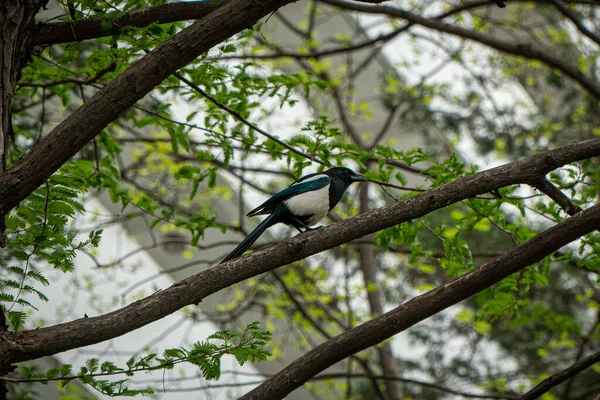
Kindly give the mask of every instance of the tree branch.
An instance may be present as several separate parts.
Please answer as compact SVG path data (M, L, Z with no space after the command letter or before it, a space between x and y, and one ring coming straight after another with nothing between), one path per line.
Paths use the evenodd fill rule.
M319 323L312 318L310 314L305 308L297 299L288 287L285 282L276 271L272 271L273 275L296 308L309 323L326 339L331 339L332 337ZM356 355L351 357L363 368L365 372L364 376L368 378L371 384L371 386L378 399L385 399L376 379L374 379L374 375L367 361Z
M560 0L550 0L550 4L551 3L567 18L576 26L579 31L600 46L600 36L587 28L581 21L577 15L566 5Z
M211 102L232 116L245 125L256 131L274 142L291 151L307 159L325 166L326 164L314 156L303 152L291 146L283 141L260 128L246 119L238 112L232 109L225 104L221 103L214 97L208 94L197 85L192 82L179 73L175 72L173 75L197 93Z
M532 185L537 189L548 196L562 208L568 215L572 216L577 213L582 211L581 207L580 207L573 203L573 201L549 181L545 178L543 178L532 182Z
M97 317L79 319L74 321L40 329L17 332L6 332L0 336L0 356L7 364L29 360L96 343L120 336L164 317L187 305L196 304L209 295L249 278L351 241L380 230L421 217L433 211L465 199L505 186L530 182L563 165L600 155L600 137L543 153L469 176L390 205L343 221L331 226L302 234L261 251L256 252L202 272L175 283L170 287L120 309ZM558 226L567 227L580 221L587 221L595 217L588 216L594 212L589 210L561 222ZM574 234L566 228L560 238L567 243Z
M0 52L1 56L0 67L0 176L5 175L8 159L10 141L15 141L12 120L12 111L16 89L16 84L21 74L21 70L31 53L28 44L30 40L32 30L35 25L35 16L41 7L45 6L48 0L0 2L0 25L2 33L0 37ZM0 249L6 246L5 232L6 228L5 217L7 213L2 209L0 201ZM4 389L0 387L0 396L4 397Z
M564 61L529 43L517 43L500 39L487 34L442 22L433 18L427 18L417 14L397 8L379 5L375 6L340 0L320 0L325 3L343 9L375 14L381 14L404 19L409 22L442 32L472 40L490 47L502 52L531 59L535 59L561 71L581 85L588 92L600 100L600 83L593 77L585 74L574 65Z
M438 391L456 395L463 397L470 398L490 400L517 400L519 397L508 394L477 394L455 389L438 384L412 379L397 377L374 376L375 379L385 382L394 381L421 386L427 388ZM227 388L256 385L263 383L265 380L257 380L235 383L211 384L207 386L203 386L179 388L166 388L164 392L194 392L219 388ZM344 379L367 378L368 374L356 373L332 373L330 374L321 374L312 378L310 382L335 379ZM186 380L198 380L197 376L183 378ZM249 376L257 376L268 377L268 375L258 374L253 374ZM150 381L151 383L162 384L163 380L158 381ZM25 382L29 382L26 379L16 380L12 381ZM50 380L60 380L60 378L47 379Z
M549 255L574 240L596 229L600 224L600 203L589 209L563 221L479 268L409 301L389 312L348 331L317 347L298 359L256 388L240 398L245 400L254 399L266 400L283 398L291 392L320 372L351 355L377 344L429 317L469 297Z
M195 20L202 18L224 5L211 2L180 2L156 6L123 13L113 19L109 16L98 18L93 17L88 19L46 24L42 23L38 24L38 30L33 36L31 45L48 45L80 41L113 35L119 32L126 26L139 27L144 27L156 22L160 24L180 21Z
M567 368L549 377L519 398L519 400L531 400L539 398L539 397L564 381L597 363L600 362L600 351L599 351L574 364Z
M63 164L69 160L122 112L130 107L174 72L218 44L244 29L251 27L256 21L293 0L232 0L189 27L180 32L148 54L96 93L84 104L59 124L53 131L34 146L28 154L0 176L0 215L9 211L32 192Z

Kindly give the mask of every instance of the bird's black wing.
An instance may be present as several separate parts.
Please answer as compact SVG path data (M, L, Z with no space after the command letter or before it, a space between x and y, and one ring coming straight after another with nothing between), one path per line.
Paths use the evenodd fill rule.
M272 214L274 206L296 195L323 188L330 184L330 179L327 175L319 174L311 174L302 178L287 188L274 195L262 204L247 214L247 216L252 216L264 214ZM320 175L320 177L316 179L309 179L317 176Z

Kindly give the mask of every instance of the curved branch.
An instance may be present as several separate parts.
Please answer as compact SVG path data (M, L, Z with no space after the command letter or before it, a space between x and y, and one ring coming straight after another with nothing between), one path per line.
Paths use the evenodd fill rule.
M583 210L580 207L573 203L573 201L560 190L549 181L545 178L541 178L540 180L532 183L534 187L549 197L561 207L568 215L572 216Z
M531 182L563 165L600 155L600 137L570 145L472 175L401 201L395 204L371 211L322 229L315 230L295 237L268 248L206 270L175 283L170 287L120 309L97 317L79 319L71 322L35 330L16 332L5 332L0 334L0 357L6 364L29 360L96 343L120 336L164 317L187 305L199 303L204 298L234 284L263 273L386 228L421 217L433 211L465 199L505 186ZM587 210L556 226L570 226L578 221L588 221L593 211ZM573 233L565 228L561 240L567 240ZM596 228L600 222L595 219ZM592 209L597 211L600 205Z
M123 13L114 18L107 17L78 20L45 24L39 23L37 32L33 35L31 45L48 45L80 41L112 35L117 33L127 26L138 27L144 27L156 22L161 24L166 23L190 20L196 20L202 18L223 5L206 1L208 2L191 2L171 3Z
M516 247L479 268L409 301L389 312L348 331L318 346L298 359L256 388L240 398L245 400L254 399L266 400L283 398L291 392L320 372L351 355L375 345L405 330L423 320L471 296L551 254L563 246L596 229L600 224L600 203L552 227L530 240Z
M377 375L372 378L384 382L395 381L420 386L438 391L456 395L467 398L471 398L489 400L518 400L517 396L509 394L478 394L455 389L435 383L413 379L398 377L390 377ZM218 388L227 388L262 384L265 380L257 380L237 383L213 384L208 386L186 387L181 389L177 388L166 388L164 392L193 392ZM361 373L331 373L329 374L321 374L311 378L311 382L335 379L341 379L368 378L369 375ZM180 382L186 380L198 380L197 376L178 378L169 380L169 382ZM145 381L135 381L139 384L162 384L164 380L147 380ZM267 375L259 374L247 374L237 373L241 376L249 376L268 377ZM27 382L32 381L25 379L5 379L8 381ZM54 378L46 380L60 380L60 378ZM45 381L41 377L39 381ZM1 380L6 378L0 377Z
M485 45L505 53L541 61L549 66L557 69L577 82L587 91L595 97L600 99L600 83L595 78L584 73L571 63L566 62L539 48L527 43L521 43L502 40L487 34L442 22L433 18L427 18L411 12L388 6L375 6L340 0L320 0L325 3L343 9L375 14L381 14L403 19L409 22L442 32L468 39Z

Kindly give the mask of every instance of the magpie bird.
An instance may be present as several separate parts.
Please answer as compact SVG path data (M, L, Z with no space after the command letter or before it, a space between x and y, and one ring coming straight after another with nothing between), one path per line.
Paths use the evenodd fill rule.
M367 181L364 177L345 167L335 167L320 173L308 174L295 182L285 189L274 195L262 204L247 214L247 216L252 216L268 214L268 217L257 226L220 264L241 256L264 232L268 228L278 223L282 223L294 227L300 232L311 230L310 226L317 224L339 201L346 190L354 182Z

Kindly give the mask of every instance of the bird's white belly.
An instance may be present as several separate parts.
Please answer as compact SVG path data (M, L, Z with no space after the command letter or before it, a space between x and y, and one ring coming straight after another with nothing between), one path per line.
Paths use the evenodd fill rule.
M291 213L297 216L311 216L305 223L310 226L317 224L329 211L329 186L316 190L303 193L284 201Z

